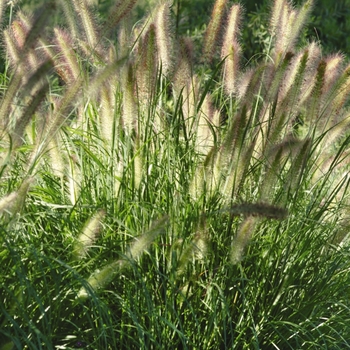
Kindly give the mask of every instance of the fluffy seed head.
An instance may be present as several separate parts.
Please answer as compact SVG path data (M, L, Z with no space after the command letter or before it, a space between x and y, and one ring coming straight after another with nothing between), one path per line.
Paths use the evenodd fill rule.
M171 23L170 8L170 2L166 1L161 4L157 11L155 19L156 34L157 46L159 54L159 58L162 66L162 71L164 74L168 74L172 72L173 66L173 43Z
M105 210L100 210L89 219L79 236L78 236L74 245L73 251L73 255L74 259L81 259L86 256L89 249L96 240L98 235L102 228L102 222L106 214Z
M239 63L241 51L241 48L238 41L239 27L242 15L242 9L241 5L237 4L232 6L230 12L228 22L221 53L221 58L225 59L224 68L224 81L225 89L228 95L233 95L236 91L237 78L239 70Z
M203 52L205 61L210 62L212 61L214 55L214 51L216 50L219 40L220 35L223 27L223 23L224 23L223 19L225 15L227 3L227 0L216 0L212 13L210 22L209 23L206 32Z
M246 247L250 241L255 228L258 222L258 218L249 216L241 224L237 234L232 243L231 256L231 263L236 264L242 261L243 257L244 251Z

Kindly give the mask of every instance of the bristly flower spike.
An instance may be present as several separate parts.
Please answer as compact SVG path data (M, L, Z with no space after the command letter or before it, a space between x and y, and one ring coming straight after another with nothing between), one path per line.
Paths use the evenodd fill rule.
M30 187L34 179L33 177L29 177L25 178L17 191L12 192L0 200L0 214L4 215L5 220L9 219L15 215L20 212L25 202L26 197Z
M316 42L312 42L307 48L307 58L305 70L305 74L303 78L303 82L300 90L299 101L300 104L306 102L309 98L313 90L313 86L315 83L317 72L317 68L322 57L321 50L320 46Z
M138 114L138 107L136 102L134 93L135 79L134 74L133 67L130 62L123 72L125 76L124 80L123 93L123 122L124 130L130 135L136 126L136 122Z
M84 258L87 254L89 248L93 245L96 240L98 235L102 228L102 222L106 215L106 212L103 210L99 210L88 220L85 226L79 236L78 236L74 245L73 254L74 259L77 260Z
M92 48L96 49L98 42L97 25L95 20L86 2L86 0L81 0L77 1L73 1L76 11L79 15L81 19L81 23L84 29L85 33L86 40L87 40L91 48Z
M177 57L176 66L176 70L174 74L173 80L174 86L174 91L177 98L186 87L188 88L193 75L192 69L193 55L193 44L190 38L182 38L180 42L179 53L179 57Z
M349 97L350 91L350 64L348 65L347 65L342 74L339 80L340 84L338 88L338 92L333 101L334 109L336 114L342 108L343 108Z
M208 25L205 36L204 48L203 52L205 61L211 62L213 58L214 52L217 46L220 33L222 29L223 24L223 20L225 13L227 2L227 0L216 0L214 7L212 12L211 19Z
M298 11L293 9L287 0L275 0L270 23L270 33L275 39L275 47L274 58L277 64L278 64L283 55L292 50L299 35L301 30L305 24L306 20L310 13L312 8L313 0L307 0Z
M259 218L252 216L248 216L242 223L237 234L232 243L231 256L231 263L234 265L239 263L243 260L244 251L246 247L250 241L257 224L259 222Z
M143 39L139 49L139 61L136 72L137 84L138 96L141 101L144 105L148 106L151 98L152 94L155 94L156 80L157 76L158 62L157 48L156 41L156 32L154 24L151 24Z
M168 74L172 72L173 64L173 48L171 23L170 8L170 1L166 1L161 4L157 11L155 19L156 35L157 47L161 63L162 69L163 74Z
M75 39L78 35L78 26L76 17L76 13L74 10L74 1L60 0L59 1L62 7L70 32L70 33Z
M164 216L155 223L149 230L138 237L135 240L130 246L123 259L115 261L105 266L101 269L96 270L87 280L90 287L93 291L103 290L109 282L110 283L117 274L119 272L128 267L130 267L132 262L139 258L142 254L150 245L154 241L157 236L165 231L168 221L168 217ZM85 299L89 296L89 292L83 286L78 293L78 298Z
M112 147L114 140L113 138L116 133L117 124L119 120L115 122L115 109L114 111L115 103L115 93L113 95L112 82L106 82L100 89L99 94L99 98L101 106L100 117L100 121L101 133L108 146Z
M301 7L299 10L295 10L291 11L291 15L292 13L293 15L295 11L295 16L289 16L288 21L288 27L290 27L290 35L288 36L288 40L286 43L287 47L286 45L285 51L287 51L291 49L296 43L296 41L299 36L301 31L305 24L307 19L311 12L313 5L313 0L307 0Z
M57 46L57 50L59 53L57 58L54 58L55 62L55 67L58 73L67 85L76 80L79 76L81 74L77 57L73 49L74 45L73 40L68 32L57 28L54 29L55 37L55 41Z
M236 90L237 78L239 70L239 61L241 52L241 48L238 41L239 28L242 15L242 7L240 4L236 4L231 7L228 22L221 53L221 58L225 59L224 68L224 84L226 92L229 96L235 94Z
M129 14L135 5L137 1L138 0L120 0L107 12L111 15L109 15L105 25L104 30L109 30L116 26L123 18Z

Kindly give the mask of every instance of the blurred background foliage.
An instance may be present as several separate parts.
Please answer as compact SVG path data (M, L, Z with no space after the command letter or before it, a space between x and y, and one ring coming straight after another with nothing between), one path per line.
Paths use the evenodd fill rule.
M315 0L315 4L309 24L305 29L303 35L304 41L309 40L321 41L325 53L340 52L350 55L350 21L346 21L350 16L350 0ZM253 0L240 0L246 9L245 20L242 26L242 44L244 48L245 56L247 59L260 52L264 51L265 45L266 47L268 18L270 7L274 1L268 0L259 1ZM178 31L182 34L188 34L195 37L199 32L203 32L208 21L213 6L214 0L174 0L174 11L179 12ZM302 3L304 0L294 0L296 6ZM230 1L230 3L234 3L238 1Z
M315 4L309 24L304 30L302 45L307 41L314 40L322 42L324 53L339 52L343 53L348 56L350 53L350 21L346 21L350 16L350 0L315 0ZM268 42L268 34L267 30L269 9L273 2L272 0L240 0L246 9L245 16L245 20L242 26L242 39L241 43L244 49L244 55L247 60L257 54L264 52ZM181 35L188 35L199 45L209 19L210 14L215 0L172 0L177 33ZM134 11L135 18L141 18L154 7L158 0L139 0ZM48 1L46 0L19 0L8 2L26 11L31 11ZM116 0L88 0L86 1L97 8L100 17L106 17L108 9ZM304 0L294 0L293 2L296 6L302 3ZM7 18L3 22L6 27ZM237 2L230 0L230 4Z

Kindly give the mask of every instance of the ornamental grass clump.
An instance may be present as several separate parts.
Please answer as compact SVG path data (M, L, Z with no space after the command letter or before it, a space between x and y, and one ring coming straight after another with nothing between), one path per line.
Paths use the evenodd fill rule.
M245 63L241 32L244 9L242 5L216 0L203 39L203 47L199 50L190 37L177 37L171 1L160 1L144 20L135 19L135 1L117 1L103 17L88 0L48 2L33 15L19 11L10 16L3 31L5 70L1 75L0 132L0 258L3 268L0 276L0 350L12 348L34 349L45 348L69 349L85 346L96 349L133 348L179 348L236 349L266 348L291 349L320 347L338 349L349 347L349 227L348 169L349 141L349 65L344 54L323 55L321 45L312 40L301 47L298 40L314 1L306 1L297 9L287 0L274 0L265 37L266 53Z

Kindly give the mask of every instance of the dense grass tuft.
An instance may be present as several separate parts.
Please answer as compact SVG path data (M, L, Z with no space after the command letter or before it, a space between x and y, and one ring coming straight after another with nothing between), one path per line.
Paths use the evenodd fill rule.
M349 67L341 54L323 57L320 45L312 42L304 47L297 46L297 39L312 8L312 1L307 1L297 10L286 0L276 0L273 4L265 55L245 67L241 39L242 7L236 4L229 9L226 1L217 0L205 35L201 58L191 38L177 38L178 18L174 17L170 1L161 1L149 16L133 25L134 0L109 9L110 16L99 16L89 1L48 3L33 16L12 12L3 36L6 70L1 74L0 133L0 259L3 269L0 275L0 349L134 349L198 349L343 349L350 346L349 241L348 157L349 153ZM54 26L49 20L54 14L67 23Z

